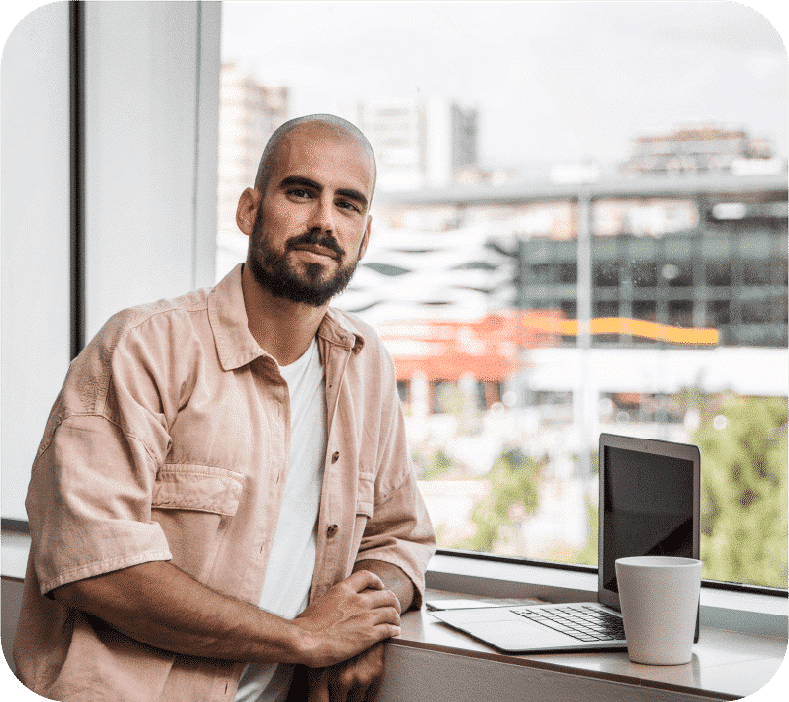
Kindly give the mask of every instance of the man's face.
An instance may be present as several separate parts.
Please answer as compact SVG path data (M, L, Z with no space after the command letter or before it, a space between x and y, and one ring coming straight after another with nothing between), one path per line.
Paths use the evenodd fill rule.
M280 147L275 164L258 208L248 261L256 281L275 296L320 307L346 286L367 246L371 219L368 213L374 182L373 166L367 153L353 140L318 125L304 125L291 132Z

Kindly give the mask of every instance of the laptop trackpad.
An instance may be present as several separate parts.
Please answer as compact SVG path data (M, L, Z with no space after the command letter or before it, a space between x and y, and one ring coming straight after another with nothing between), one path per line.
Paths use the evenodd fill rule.
M569 642L566 636L526 621L499 620L494 622L471 622L464 624L465 630L473 636L494 643L496 647L510 651L525 651L533 648L558 647L566 647Z

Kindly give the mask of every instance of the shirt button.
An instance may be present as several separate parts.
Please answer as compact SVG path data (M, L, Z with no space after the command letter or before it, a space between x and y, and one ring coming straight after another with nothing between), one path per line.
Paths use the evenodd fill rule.
M327 529L327 536L329 537L333 537L338 531L338 525L334 524L331 524Z
M336 451L332 454L331 458L331 462L334 463L338 460L340 455L339 451Z

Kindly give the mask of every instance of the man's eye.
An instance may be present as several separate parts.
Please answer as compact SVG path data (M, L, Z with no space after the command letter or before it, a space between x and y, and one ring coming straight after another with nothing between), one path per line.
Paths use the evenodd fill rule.
M358 207L355 203L348 201L340 201L337 203L340 208L349 209L359 211Z
M288 193L298 198L306 198L311 196L311 193L307 190L303 188L294 188L288 191Z

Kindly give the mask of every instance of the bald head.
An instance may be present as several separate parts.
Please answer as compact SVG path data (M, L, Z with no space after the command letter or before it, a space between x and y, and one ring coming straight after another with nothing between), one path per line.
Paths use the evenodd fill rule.
M292 133L300 129L315 128L324 129L327 133L339 139L347 139L361 148L369 157L373 170L373 183L375 179L375 162L373 150L368 140L358 128L348 121L336 116L328 114L316 114L295 118L286 122L276 129L267 144L261 158L254 185L255 189L264 194L267 187L281 148L283 144Z

